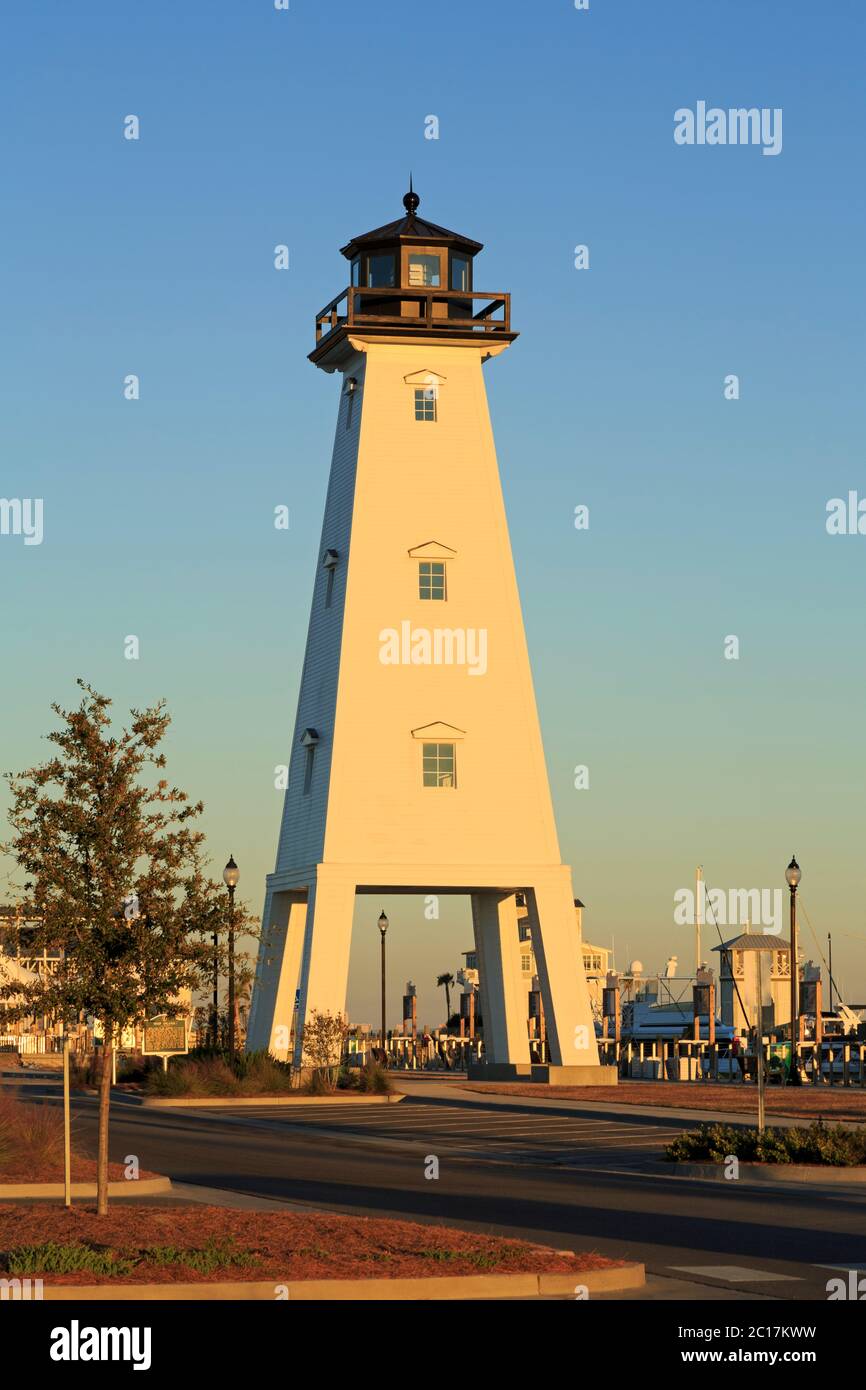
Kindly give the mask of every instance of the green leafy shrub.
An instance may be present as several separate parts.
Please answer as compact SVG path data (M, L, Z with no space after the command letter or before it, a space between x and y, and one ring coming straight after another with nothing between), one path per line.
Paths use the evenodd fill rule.
M362 1067L342 1067L338 1073L337 1090L373 1094L387 1094L394 1090L390 1077L381 1064L371 1060Z
M258 1050L250 1053L240 1054L236 1060L236 1073L239 1077L244 1094L255 1095L263 1092L276 1093L284 1093L293 1089L292 1067L290 1063L277 1060L265 1050Z
M278 1061L263 1050L246 1054L238 1053L232 1068L225 1054L213 1053L174 1059L167 1071L149 1072L145 1084L149 1094L164 1097L217 1097L250 1096L288 1093L292 1088L292 1072L290 1064Z
M124 1275L131 1272L135 1264L134 1259L117 1255L113 1250L100 1248L78 1243L60 1243L50 1241L39 1244L18 1246L0 1256L8 1273L16 1276L40 1274L63 1274L82 1271L97 1275Z
M146 1086L150 1094L166 1097L208 1097L229 1096L240 1093L239 1081L222 1058L214 1057L205 1059L189 1059L177 1060L164 1071L155 1071L148 1076Z
M232 1267L248 1268L261 1262L259 1254L240 1249L232 1238L220 1242L212 1237L201 1247L152 1246L143 1248L140 1253L143 1261L155 1266L181 1265L203 1274L210 1274L221 1268Z
M418 1251L421 1257L439 1263L469 1262L478 1268L484 1270L492 1269L503 1263L507 1263L510 1257L509 1249L478 1251L452 1250L443 1247L430 1247Z
M224 1268L249 1268L261 1262L260 1254L240 1248L233 1238L221 1240L212 1237L201 1247L155 1246L119 1253L111 1249L78 1242L70 1243L44 1242L39 1244L18 1246L0 1256L0 1265L6 1273L16 1276L62 1274L81 1272L102 1276L125 1276L143 1264L158 1266L183 1266L206 1276Z
M161 1059L157 1057L121 1054L117 1058L117 1078L119 1082L145 1084L151 1073L157 1069L162 1070Z
M393 1085L390 1077L381 1064L373 1061L368 1061L357 1073L357 1086L361 1092L377 1094L386 1094L393 1091Z
M762 1133L756 1129L740 1129L726 1124L702 1124L698 1129L681 1134L665 1148L665 1157L676 1162L705 1162L722 1163L731 1155L743 1161L779 1164L806 1164L836 1166L854 1166L866 1164L866 1128L847 1128L826 1125L822 1119L806 1127L768 1128Z
M313 1096L333 1095L333 1088L330 1084L325 1073L319 1069L313 1069L301 1088L302 1093Z

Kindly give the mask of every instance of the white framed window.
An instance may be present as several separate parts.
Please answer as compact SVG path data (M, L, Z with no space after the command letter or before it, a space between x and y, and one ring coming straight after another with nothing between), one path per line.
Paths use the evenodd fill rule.
M418 569L419 573L419 596L420 600L444 601L446 597L446 566L444 561L419 561Z
M437 389L434 385L428 387L414 389L415 421L436 422L437 418Z
M436 387L415 389L415 421L430 422L436 422L438 417L438 399Z
M438 419L438 404L440 388L447 381L443 375L428 367L408 374L403 379L406 385L411 388L414 410L415 421L434 422Z
M422 744L422 759L423 785L427 787L456 788L456 747L454 743L426 742Z

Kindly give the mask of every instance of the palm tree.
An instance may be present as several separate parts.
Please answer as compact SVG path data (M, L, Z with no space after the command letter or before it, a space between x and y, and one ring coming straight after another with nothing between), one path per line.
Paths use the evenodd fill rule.
M446 998L446 1029L448 1025L451 1017L450 992L450 987L454 982L454 976L450 973L445 973L437 976L437 987L444 987Z

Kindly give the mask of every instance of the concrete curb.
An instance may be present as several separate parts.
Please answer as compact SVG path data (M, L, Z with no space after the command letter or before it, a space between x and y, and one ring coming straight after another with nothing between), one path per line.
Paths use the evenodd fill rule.
M426 1276L414 1278L346 1280L342 1279L296 1280L284 1282L246 1281L216 1283L68 1286L45 1283L42 1296L45 1301L358 1301L500 1300L574 1295L576 1289L586 1289L590 1295L644 1287L645 1273L644 1264L628 1263L614 1268L564 1274L495 1274L468 1276Z
M110 1197L148 1196L170 1193L172 1186L170 1178L162 1176L148 1179L109 1181L108 1192ZM63 1182L35 1183L0 1183L0 1200L15 1198L63 1198L66 1193ZM95 1198L97 1194L97 1182L71 1182L71 1194L73 1198Z
M369 1105L399 1103L405 1098L402 1093L384 1094L361 1094L349 1093L344 1095L320 1096L235 1097L205 1097L201 1098L179 1097L149 1097L141 1101L142 1107L155 1109L174 1108L219 1108L277 1106L292 1107L326 1105Z
M866 1184L866 1165L850 1168L825 1165L769 1164L740 1162L738 1182L791 1185L802 1184L813 1186L842 1186ZM733 1183L734 1179L725 1178L725 1164L663 1161L652 1162L652 1171L678 1177Z

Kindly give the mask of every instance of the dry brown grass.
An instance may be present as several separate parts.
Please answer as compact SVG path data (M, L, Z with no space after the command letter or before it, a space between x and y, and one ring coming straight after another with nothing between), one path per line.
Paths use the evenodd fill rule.
M64 1135L62 1113L49 1106L24 1104L11 1095L0 1095L0 1177L30 1176L36 1171L62 1169Z
M14 1094L0 1095L0 1183L62 1182L64 1174L64 1135L62 1110L58 1106L46 1104L29 1104L20 1100ZM72 1181L96 1181L96 1160L77 1153L73 1147L71 1167ZM109 1178L114 1182L125 1178L125 1170L121 1163L109 1163ZM139 1174L142 1179L156 1175L142 1169Z
M613 1267L621 1263L593 1253L575 1254L538 1245L444 1227L323 1212L302 1213L246 1211L200 1205L162 1207L114 1206L106 1217L97 1217L92 1206L75 1205L71 1210L45 1204L0 1205L0 1271L17 1261L15 1252L29 1249L28 1269L37 1274L32 1247L57 1246L110 1251L128 1268L122 1273L95 1273L87 1269L50 1274L52 1284L211 1282L242 1279L282 1281L317 1278L365 1279L489 1273L562 1273L577 1276L588 1270ZM224 1260L213 1267L213 1252L224 1252Z

